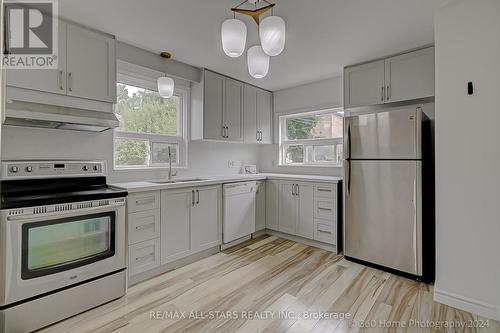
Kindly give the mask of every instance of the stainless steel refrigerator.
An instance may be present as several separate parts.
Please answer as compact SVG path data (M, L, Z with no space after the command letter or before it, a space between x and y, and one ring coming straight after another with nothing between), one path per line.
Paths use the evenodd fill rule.
M349 260L355 261L406 276L426 281L432 281L434 277L434 183L433 153L430 121L423 111L422 106L410 106L396 110L346 117L344 125L345 136L344 145L345 194L344 239L345 256Z

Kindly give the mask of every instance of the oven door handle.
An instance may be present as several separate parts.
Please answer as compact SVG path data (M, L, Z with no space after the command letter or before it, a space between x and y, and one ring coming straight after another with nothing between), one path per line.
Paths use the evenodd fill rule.
M125 205L125 202L117 202L107 205L78 209L72 210L68 210L60 212L53 212L37 214L23 215L19 215L7 216L6 219L9 222L18 222L20 221L24 223L37 222L49 219L55 219L76 216L83 216L89 213L95 213L102 212L115 211L116 209Z

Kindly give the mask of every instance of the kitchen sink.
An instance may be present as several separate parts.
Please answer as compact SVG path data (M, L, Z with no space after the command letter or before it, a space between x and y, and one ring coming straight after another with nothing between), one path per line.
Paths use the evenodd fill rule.
M175 179L167 180L151 181L152 183L159 184L170 184L179 183L190 182L205 181L209 179L199 178L187 178L185 179Z

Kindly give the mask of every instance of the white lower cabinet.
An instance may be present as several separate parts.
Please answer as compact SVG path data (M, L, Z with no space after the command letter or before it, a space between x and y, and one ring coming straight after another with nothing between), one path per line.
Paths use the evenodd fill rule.
M162 265L185 257L215 246L220 245L220 232L221 210L220 205L221 190L220 186L214 186L212 187L204 187L175 190L161 190L161 261Z
M131 276L139 274L158 267L160 266L160 238L156 238L146 241L142 242L129 246L129 251L128 258L129 256L128 271L129 275Z
M257 181L256 201L255 224L255 230L258 231L266 228L266 181Z
M266 228L284 233L335 245L337 238L337 213L337 184L325 183L318 183L303 181L299 182L280 180L267 180L266 185Z

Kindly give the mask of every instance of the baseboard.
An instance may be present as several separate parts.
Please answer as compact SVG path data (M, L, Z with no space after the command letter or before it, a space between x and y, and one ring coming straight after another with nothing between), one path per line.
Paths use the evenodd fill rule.
M190 264L220 252L219 246L216 246L202 251L160 266L154 269L128 277L128 288L136 284L155 277L173 270Z
M267 229L263 230L263 233L287 239L301 243L305 244L306 245L316 247L325 250L333 252L336 254L338 254L336 246L334 245L329 244L309 239L298 236L288 234L273 230L269 229Z
M450 292L442 290L434 286L434 301L444 304L466 311L479 315L486 318L496 320L500 320L500 315L499 310L496 306L480 301L460 295Z
M249 235L230 242L229 243L225 243L221 244L221 250L224 250L229 248L240 244L251 239L251 237L253 236Z

